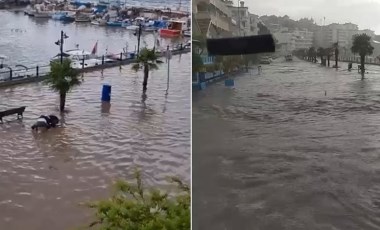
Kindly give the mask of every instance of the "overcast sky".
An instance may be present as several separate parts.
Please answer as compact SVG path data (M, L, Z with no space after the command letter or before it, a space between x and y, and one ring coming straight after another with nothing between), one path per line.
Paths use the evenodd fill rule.
M304 17L313 18L317 24L323 23L323 17L326 17L326 25L334 22L341 23L350 22L359 25L359 29L371 29L376 31L376 34L380 34L380 0L245 0L245 5L249 7L250 12L259 15L287 15L293 19L298 19ZM233 1L237 3L237 0Z

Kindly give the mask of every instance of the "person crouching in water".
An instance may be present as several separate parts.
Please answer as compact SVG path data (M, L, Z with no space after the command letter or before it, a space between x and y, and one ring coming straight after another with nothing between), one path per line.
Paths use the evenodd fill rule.
M37 120L37 122L32 126L32 130L38 130L38 128L43 128L50 129L52 127L56 127L59 122L59 118L54 115L50 115L46 116L45 115L41 115Z

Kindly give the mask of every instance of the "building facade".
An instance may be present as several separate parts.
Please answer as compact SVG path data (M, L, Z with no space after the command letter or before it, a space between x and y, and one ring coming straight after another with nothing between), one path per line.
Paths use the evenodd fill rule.
M192 2L193 24L197 24L196 26L198 27L200 32L208 37L222 37L231 35L233 31L233 25L231 13L229 9L226 5L224 1L220 0L193 0Z

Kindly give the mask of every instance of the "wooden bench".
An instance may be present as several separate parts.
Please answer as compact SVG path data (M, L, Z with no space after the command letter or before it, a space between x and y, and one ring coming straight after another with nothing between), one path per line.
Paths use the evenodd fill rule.
M24 107L15 108L7 110L1 111L0 112L0 123L3 123L3 117L8 116L15 114L17 114L17 119L23 118L23 114L25 110L26 106L22 106Z

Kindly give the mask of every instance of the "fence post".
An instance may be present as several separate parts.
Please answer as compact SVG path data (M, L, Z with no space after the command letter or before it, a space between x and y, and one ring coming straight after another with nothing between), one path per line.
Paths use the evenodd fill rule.
M10 70L10 81L12 81L12 72L13 72L11 68Z
M102 65L104 65L105 58L103 54L102 59Z
M39 66L37 64L36 69L36 76L39 77Z

